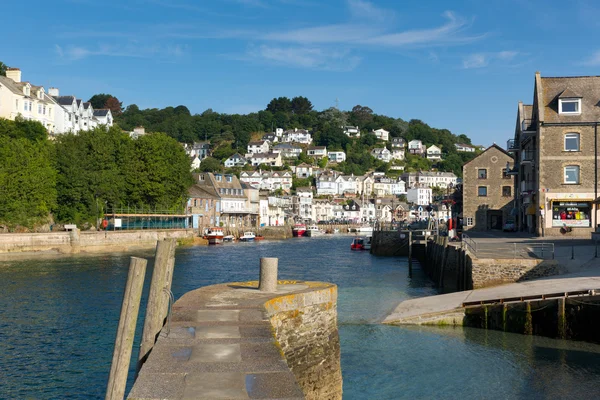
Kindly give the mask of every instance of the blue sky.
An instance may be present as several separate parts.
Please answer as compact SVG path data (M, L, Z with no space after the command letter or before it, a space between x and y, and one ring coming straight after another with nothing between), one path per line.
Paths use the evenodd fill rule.
M545 76L598 75L600 71L600 4L592 0L553 1L517 0L410 1L320 0L237 0L205 1L179 0L35 0L2 4L0 60L10 66L22 68L24 81L60 88L61 94L73 94L86 100L95 93L112 93L127 105L134 103L143 108L184 104L195 114L210 108L218 112L245 113L263 109L273 96L307 96L318 111L335 105L338 99L340 108L347 110L358 104L371 107L376 113L405 119L420 118L432 126L466 134L479 144L504 143L513 134L518 100L531 103L535 70Z

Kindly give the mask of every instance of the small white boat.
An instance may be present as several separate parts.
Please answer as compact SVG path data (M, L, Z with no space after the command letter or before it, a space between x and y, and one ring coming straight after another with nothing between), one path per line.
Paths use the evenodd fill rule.
M306 228L306 233L305 231L306 236L311 237L321 236L325 233L319 229L317 225L311 225Z
M365 233L372 233L373 231L373 227L368 225L364 225L356 228L356 232Z
M363 240L363 249L366 250L370 250L371 248L372 239L372 235L368 235L365 238L364 242Z
M227 235L223 237L223 241L226 242L232 242L234 240L234 236L232 235Z
M221 244L223 243L224 235L223 228L217 227L212 227L207 230L206 235L205 235L210 245Z
M238 239L241 241L254 241L256 236L254 232L244 232L244 234Z

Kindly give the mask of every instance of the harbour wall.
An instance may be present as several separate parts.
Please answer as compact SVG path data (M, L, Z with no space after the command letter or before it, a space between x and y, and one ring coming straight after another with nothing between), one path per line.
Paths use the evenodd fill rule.
M600 338L597 333L600 329L600 296L582 296L512 303L489 305L473 306L465 308L462 325L465 326L502 331L530 335L534 335L571 340L576 340L600 343Z
M339 340L337 324L337 286L329 283L279 280L276 293L260 292L256 281L214 285L197 289L187 293L174 303L170 324L163 328L127 399L234 398L342 399L342 383Z
M492 286L500 284L518 282L561 274L561 268L558 262L554 260L529 258L497 259L478 258L464 246L460 243L448 242L447 237L438 237L434 236L415 240L412 246L412 257L418 260L422 268L435 284L446 291L461 291ZM408 256L408 236L406 232L392 231L377 231L373 233L372 253L381 256Z
M306 399L342 399L342 381L340 361L340 343L337 325L337 287L333 285L327 288L289 295L272 299L266 302L265 306L274 330L274 335L284 354L288 365L294 374L298 383L302 389Z
M67 254L129 251L130 250L145 248L154 248L157 241L167 238L174 238L184 241L191 241L195 235L192 229L182 230L147 230L125 231L107 231L83 232L76 230L65 232L37 233L22 233L0 234L0 256L21 255L43 253Z
M502 259L492 259L478 258L465 248L461 247L459 243L449 243L445 237L436 237L425 245L415 245L414 255L418 259L426 273L439 287L452 291L458 291L475 289L493 286L501 284L519 282L561 274L560 264L555 260L526 258Z

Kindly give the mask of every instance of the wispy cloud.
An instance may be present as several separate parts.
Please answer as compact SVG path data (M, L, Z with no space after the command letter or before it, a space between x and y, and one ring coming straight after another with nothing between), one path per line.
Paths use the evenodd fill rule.
M600 50L597 50L589 57L581 63L582 65L587 66L591 66L593 67L600 66Z
M349 9L353 17L361 19L368 19L372 20L381 21L388 19L393 16L394 13L392 11L383 9L376 6L372 3L368 1L362 0L348 0Z
M227 56L230 58L263 64L308 69L335 71L350 71L354 69L359 65L361 58L352 54L350 50L344 49L334 49L318 47L304 47L296 46L288 47L264 45L258 46L251 46L245 54L241 56Z
M185 47L178 45L171 46L151 45L140 45L132 43L124 45L117 45L103 44L96 47L76 46L71 45L66 47L55 44L55 53L62 61L75 61L84 59L90 57L100 56L111 57L122 57L145 58L156 57L172 59L182 57L185 53Z
M432 45L469 43L485 37L485 34L475 35L464 35L462 34L470 25L468 21L450 11L446 11L443 15L448 21L444 25L434 28L407 31L381 35L369 38L363 40L364 43L398 47Z
M488 66L492 62L501 62L506 63L511 61L515 59L519 53L515 51L502 51L498 52L493 52L477 53L471 54L463 58L463 68L468 69L483 68Z

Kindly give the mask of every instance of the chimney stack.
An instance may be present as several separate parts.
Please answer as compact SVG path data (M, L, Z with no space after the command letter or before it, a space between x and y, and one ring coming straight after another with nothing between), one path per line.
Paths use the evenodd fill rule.
M59 95L59 90L58 88L50 87L48 91L48 95L51 96L58 97Z
M6 77L12 79L14 82L19 83L21 82L21 70L18 68L7 68L6 71Z

